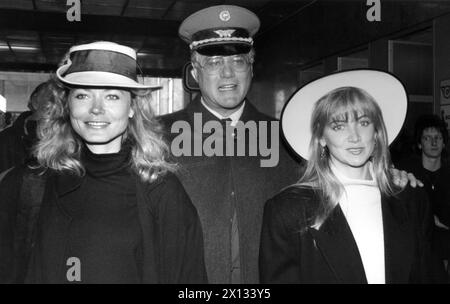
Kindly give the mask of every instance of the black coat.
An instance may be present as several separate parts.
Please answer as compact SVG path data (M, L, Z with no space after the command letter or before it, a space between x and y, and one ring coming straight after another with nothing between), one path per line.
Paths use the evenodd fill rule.
M36 139L36 135L34 134L26 135L24 129L25 125L25 121L33 112L28 111L21 114L15 121L13 125L5 129L0 132L0 173L14 166L24 164L31 156L31 147L34 143ZM33 134L36 130L32 130Z
M436 171L432 173L424 168L422 164L422 158L419 156L412 156L402 160L396 165L397 168L413 173L415 177L424 183L424 189L426 190L429 199L431 203L433 212L437 215L440 221L447 226L450 226L450 189L449 185L450 177L450 166L447 161L442 160L442 166ZM434 180L430 179L433 174Z
M143 183L136 176L138 214L142 230L143 252L142 279L143 283L206 283L206 273L204 265L202 232L197 213L179 180L172 174L167 174L151 183ZM82 178L66 174L61 175L48 174L44 194L31 247L31 256L29 266L25 262L16 260L23 254L17 251L25 237L16 224L23 175L27 169L17 168L8 173L0 185L0 283L18 282L25 266L26 282L33 283L65 283L60 280L68 270L63 260L68 230L72 219L69 214L59 202L59 198L80 186Z
M310 227L318 204L318 197L311 188L290 187L282 192L266 203L264 214L259 264L262 283L367 283L362 261L355 241L341 208L337 205L319 230ZM423 190L408 187L395 197L382 197L382 212L384 231L385 253L385 275L386 283L421 283L442 282L443 274L436 257L432 255L430 248L431 226L429 205Z
M181 165L178 175L198 211L204 233L205 251L205 260L209 283L231 283L231 223L234 207L236 211L239 230L239 243L241 274L241 283L257 283L259 279L257 258L258 260L259 241L264 202L277 193L284 187L297 181L299 177L299 165L287 152L280 138L278 150L279 154L279 161L276 167L261 167L260 159L267 159L261 155L253 156L184 156L175 157L175 161ZM213 115L196 99L189 104L184 110L162 117L162 121L167 131L167 138L170 144L178 134L170 132L172 125L178 121L185 121L192 129L192 134L196 134L201 139L206 139L211 134L200 134L194 123L194 114L202 113L203 124L209 121L219 120ZM276 120L261 113L247 101L240 120L244 122L275 122Z

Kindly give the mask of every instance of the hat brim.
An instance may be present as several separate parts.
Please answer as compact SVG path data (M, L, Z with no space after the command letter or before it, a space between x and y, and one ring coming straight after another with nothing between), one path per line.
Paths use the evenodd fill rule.
M399 79L391 74L382 71L365 69L363 70L353 70L332 74L313 81L300 88L288 101L285 106L281 115L281 123L283 136L294 151L304 159L308 160L310 155L311 127L311 117L316 102L332 90L342 87L350 86L360 88L364 90L372 96L380 107L386 127L389 144L393 142L399 133L403 125L407 111L408 97L404 86Z
M64 65L57 69L56 74L57 78L63 83L69 86L77 86L100 87L109 87L130 89L143 90L158 90L162 88L162 86L148 85L144 85L139 83L128 77L118 74L110 72L98 71L87 71L71 73L65 76L62 76L64 73L70 67L70 63L66 65Z

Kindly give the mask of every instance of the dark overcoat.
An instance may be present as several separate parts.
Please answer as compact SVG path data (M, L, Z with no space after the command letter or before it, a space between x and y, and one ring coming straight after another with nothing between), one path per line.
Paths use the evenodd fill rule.
M71 212L60 203L61 198L80 186L82 178L67 174L48 174L36 227L31 232L22 224L18 225L18 214L31 214L34 207L20 202L23 177L29 170L19 167L8 173L0 185L0 283L19 283L24 280L29 283L65 283L67 267L64 260L67 243L67 237L72 219ZM137 205L140 224L142 231L143 248L142 283L207 283L203 254L203 244L201 228L197 213L179 180L175 175L169 173L150 183L144 183L136 176ZM23 247L29 249L31 253L30 259L24 259ZM34 235L31 239L30 249L26 243L30 233ZM18 209L30 208L30 210L20 210Z
M262 283L343 283L362 284L367 282L361 258L354 237L341 209L338 204L319 229L311 228L315 213L319 204L318 195L310 188L289 187L266 203L264 213L259 264ZM444 275L436 257L431 251L431 214L424 190L408 187L394 197L382 196L382 213L384 233L385 259L385 283L427 283L442 282Z
M175 161L181 165L178 175L198 211L204 235L205 253L205 261L209 283L231 283L231 252L232 218L236 209L239 232L239 242L241 278L241 283L258 283L258 260L259 241L264 202L285 187L298 180L299 174L299 165L286 151L277 131L279 158L278 164L273 167L261 167L261 159L267 159L259 154L255 156L235 156L193 156L183 155L175 157ZM168 142L172 143L179 134L171 132L171 128L176 121L185 121L191 128L191 133L204 141L212 134L203 133L201 128L208 121L219 120L213 115L196 99L189 104L184 110L162 117L162 122L166 127ZM279 122L261 113L247 101L240 119L245 123L251 121L256 122L260 132L260 122ZM202 123L199 128L195 128L194 114L202 113ZM270 128L265 139L270 142ZM252 144L247 141L246 150ZM226 141L225 137L216 140ZM259 135L258 141L262 140Z
M30 110L21 114L15 121L12 126L5 129L0 132L0 173L14 166L24 164L31 155L31 145L36 137L34 134L29 136L25 134L25 121L32 113Z

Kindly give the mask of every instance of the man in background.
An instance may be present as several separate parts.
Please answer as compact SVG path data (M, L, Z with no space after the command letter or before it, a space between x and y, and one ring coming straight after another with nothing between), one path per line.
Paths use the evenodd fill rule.
M17 165L23 164L32 159L32 148L37 140L37 124L46 108L46 104L51 93L49 86L50 82L45 82L38 85L31 94L28 104L29 111L26 111L20 114L11 126L5 129L0 132L0 173Z
M450 189L449 185L450 181L450 167L446 157L445 147L448 142L448 132L445 124L437 115L425 115L418 118L415 127L415 139L418 155L413 155L399 162L398 167L412 173L424 183L424 187L426 191L433 210L434 218L433 245L435 251L444 262L446 268L450 257Z

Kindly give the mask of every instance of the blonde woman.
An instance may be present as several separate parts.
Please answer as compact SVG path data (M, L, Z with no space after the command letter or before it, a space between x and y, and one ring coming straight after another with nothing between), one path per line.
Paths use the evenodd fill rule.
M61 86L55 87L54 96L39 131L40 139L35 152L40 167L33 169L45 177L46 184L42 199L36 203L41 209L29 208L31 215L25 224L34 228L23 231L23 224L17 224L20 193L16 191L26 170L17 169L8 174L0 186L0 231L1 237L0 278L5 282L56 283L205 283L206 277L203 260L203 244L201 227L196 210L181 184L172 172L176 166L166 161L168 149L161 136L159 125L154 118L150 106L151 91L159 88L138 83L136 75L136 54L133 49L115 43L102 41L71 47L68 60L55 72Z
M430 251L431 218L429 206L423 191L407 186L404 190L395 186L389 170L390 164L388 144L393 141L401 128L407 111L407 96L402 84L390 74L372 70L357 70L333 74L312 82L298 91L287 104L282 116L283 134L293 150L308 161L305 173L297 184L287 188L265 204L260 253L260 274L262 283L425 283L439 280L440 275L436 260Z

